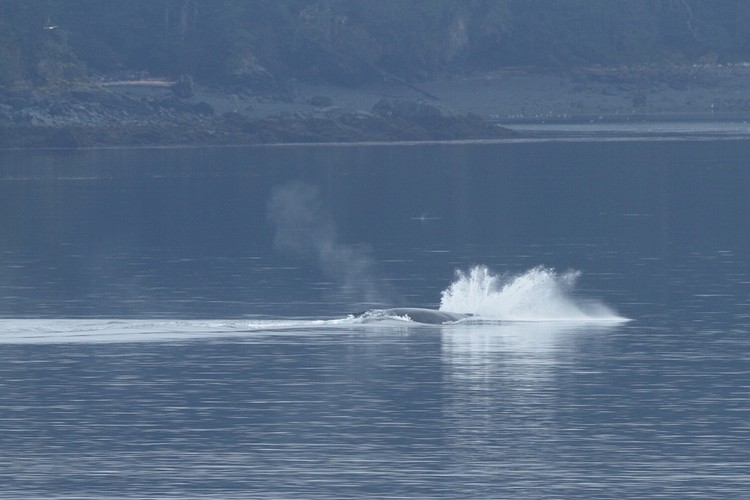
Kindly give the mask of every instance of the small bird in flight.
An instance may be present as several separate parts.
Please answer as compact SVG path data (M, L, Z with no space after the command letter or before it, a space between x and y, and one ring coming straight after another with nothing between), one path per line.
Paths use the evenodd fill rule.
M57 25L53 25L51 19L51 12L48 16L46 23L42 29L47 30L53 30L58 28L58 26Z

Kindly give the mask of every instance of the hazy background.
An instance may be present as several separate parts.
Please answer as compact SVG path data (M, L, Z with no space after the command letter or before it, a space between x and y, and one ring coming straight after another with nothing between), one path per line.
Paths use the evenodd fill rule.
M517 65L551 68L585 65L728 63L745 61L750 51L747 27L750 23L750 2L739 0L383 0L143 0L114 1L88 0L0 0L0 86L50 83L137 71L170 78L187 73L200 81L274 86L278 80L294 79L354 86L390 75L416 82L445 71L488 70Z

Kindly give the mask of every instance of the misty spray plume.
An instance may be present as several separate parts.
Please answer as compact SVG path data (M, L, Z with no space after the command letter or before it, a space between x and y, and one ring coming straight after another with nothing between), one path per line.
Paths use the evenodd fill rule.
M381 286L376 285L375 274L375 264L369 248L365 245L356 245L340 243L332 216L322 202L320 192L317 188L303 183L291 183L274 189L268 203L268 219L275 228L274 245L278 249L314 259L325 276L336 284L343 295L349 300L368 303L383 303L386 293Z

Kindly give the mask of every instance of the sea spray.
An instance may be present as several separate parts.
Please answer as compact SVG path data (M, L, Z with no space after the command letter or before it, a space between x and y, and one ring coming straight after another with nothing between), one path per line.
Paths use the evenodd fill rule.
M557 273L552 269L540 266L514 276L500 276L492 274L486 266L476 266L467 273L458 270L456 280L442 293L440 310L472 314L481 318L514 321L616 321L624 320L612 310L599 301L585 301L574 296L574 289L581 272L575 271Z

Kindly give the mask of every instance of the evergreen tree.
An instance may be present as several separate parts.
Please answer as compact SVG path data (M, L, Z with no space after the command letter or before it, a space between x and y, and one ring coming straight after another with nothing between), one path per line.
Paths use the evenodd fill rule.
M258 84L290 77L337 82L354 85L388 76L406 79L420 79L433 72L468 67L485 71L509 65L563 66L601 64L613 65L660 62L745 61L750 55L750 39L745 32L750 20L750 3L743 0L217 0L0 0L0 86L24 83L46 84L77 79L92 73L110 74L121 70L148 71L153 75L174 77L187 73L198 79Z

